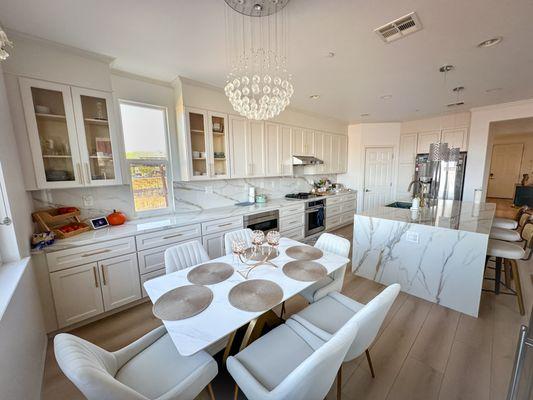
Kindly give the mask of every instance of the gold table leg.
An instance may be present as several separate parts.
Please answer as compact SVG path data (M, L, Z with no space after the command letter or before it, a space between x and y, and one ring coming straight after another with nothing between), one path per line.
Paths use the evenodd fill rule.
M229 357L231 349L236 333L236 331L233 331L229 336L223 356L223 364L225 364L228 357Z

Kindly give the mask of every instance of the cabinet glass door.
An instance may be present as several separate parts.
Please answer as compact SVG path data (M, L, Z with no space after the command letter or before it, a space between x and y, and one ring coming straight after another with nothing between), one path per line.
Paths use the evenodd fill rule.
M228 150L227 119L224 114L209 113L209 118L211 141L212 162L211 175L215 178L224 178L228 177Z
M112 184L117 183L117 168L118 159L115 158L114 133L112 106L112 98L109 93L77 88L72 88L76 118L80 143L80 149L82 156L83 167L86 180L86 184L97 185Z
M42 188L59 188L79 185L80 168L78 148L70 94L68 86L55 84L31 79L20 78L21 93L36 175L37 187Z
M192 167L192 179L198 179L207 178L209 174L208 165L208 158L209 160L207 141L206 120L204 112L188 111L187 114L188 124L190 136L190 141L191 151L190 151Z

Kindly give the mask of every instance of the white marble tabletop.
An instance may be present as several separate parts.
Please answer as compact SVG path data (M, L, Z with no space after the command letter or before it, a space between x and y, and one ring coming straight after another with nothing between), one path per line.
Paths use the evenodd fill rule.
M162 321L180 354L184 356L192 355L223 338L264 313L243 311L232 306L228 299L229 292L235 285L245 280L239 273L235 272L230 278L220 283L213 285L207 285L213 292L213 300L206 310L192 317L177 321ZM272 261L278 268L267 265L263 265L254 269L247 279L266 279L277 283L283 290L283 301L289 299L314 283L297 281L290 278L283 273L282 268L286 263L293 260L284 253L287 248L302 243L286 238L282 238L279 245L280 255ZM192 267L164 276L147 281L144 286L152 302L155 303L160 296L172 289L191 284L186 277ZM331 253L324 253L323 257L316 261L323 265L327 270L328 274L345 265L350 260ZM235 269L242 269L245 265L235 263L233 254L209 261L213 262L223 262L233 265Z
M492 203L480 203L452 200L438 200L438 202L430 207L421 208L415 218L409 209L405 209L381 206L371 209L360 214L367 217L418 224L448 229L479 233L489 235L496 208L496 205Z

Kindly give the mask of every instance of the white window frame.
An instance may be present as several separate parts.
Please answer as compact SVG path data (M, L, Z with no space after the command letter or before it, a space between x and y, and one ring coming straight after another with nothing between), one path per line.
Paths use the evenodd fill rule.
M172 155L170 143L170 137L168 111L167 107L124 99L118 98L118 106L120 118L120 127L122 134L121 138L124 167L124 175L125 181L129 183L132 206L135 217L149 217L173 213L175 211L172 168ZM122 123L121 104L129 105L147 108L151 108L164 111L165 119L165 141L167 153L167 159L128 159L126 155L123 124ZM132 180L131 175L131 164L140 164L151 165L166 164L167 198L168 207L154 210L140 211L136 211L135 206Z

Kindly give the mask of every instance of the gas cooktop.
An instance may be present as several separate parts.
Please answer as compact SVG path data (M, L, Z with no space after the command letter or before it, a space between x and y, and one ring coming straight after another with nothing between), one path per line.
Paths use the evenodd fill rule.
M295 200L307 199L317 197L317 195L315 194L303 192L299 193L297 193L289 194L285 195L285 198L290 199L297 199Z

